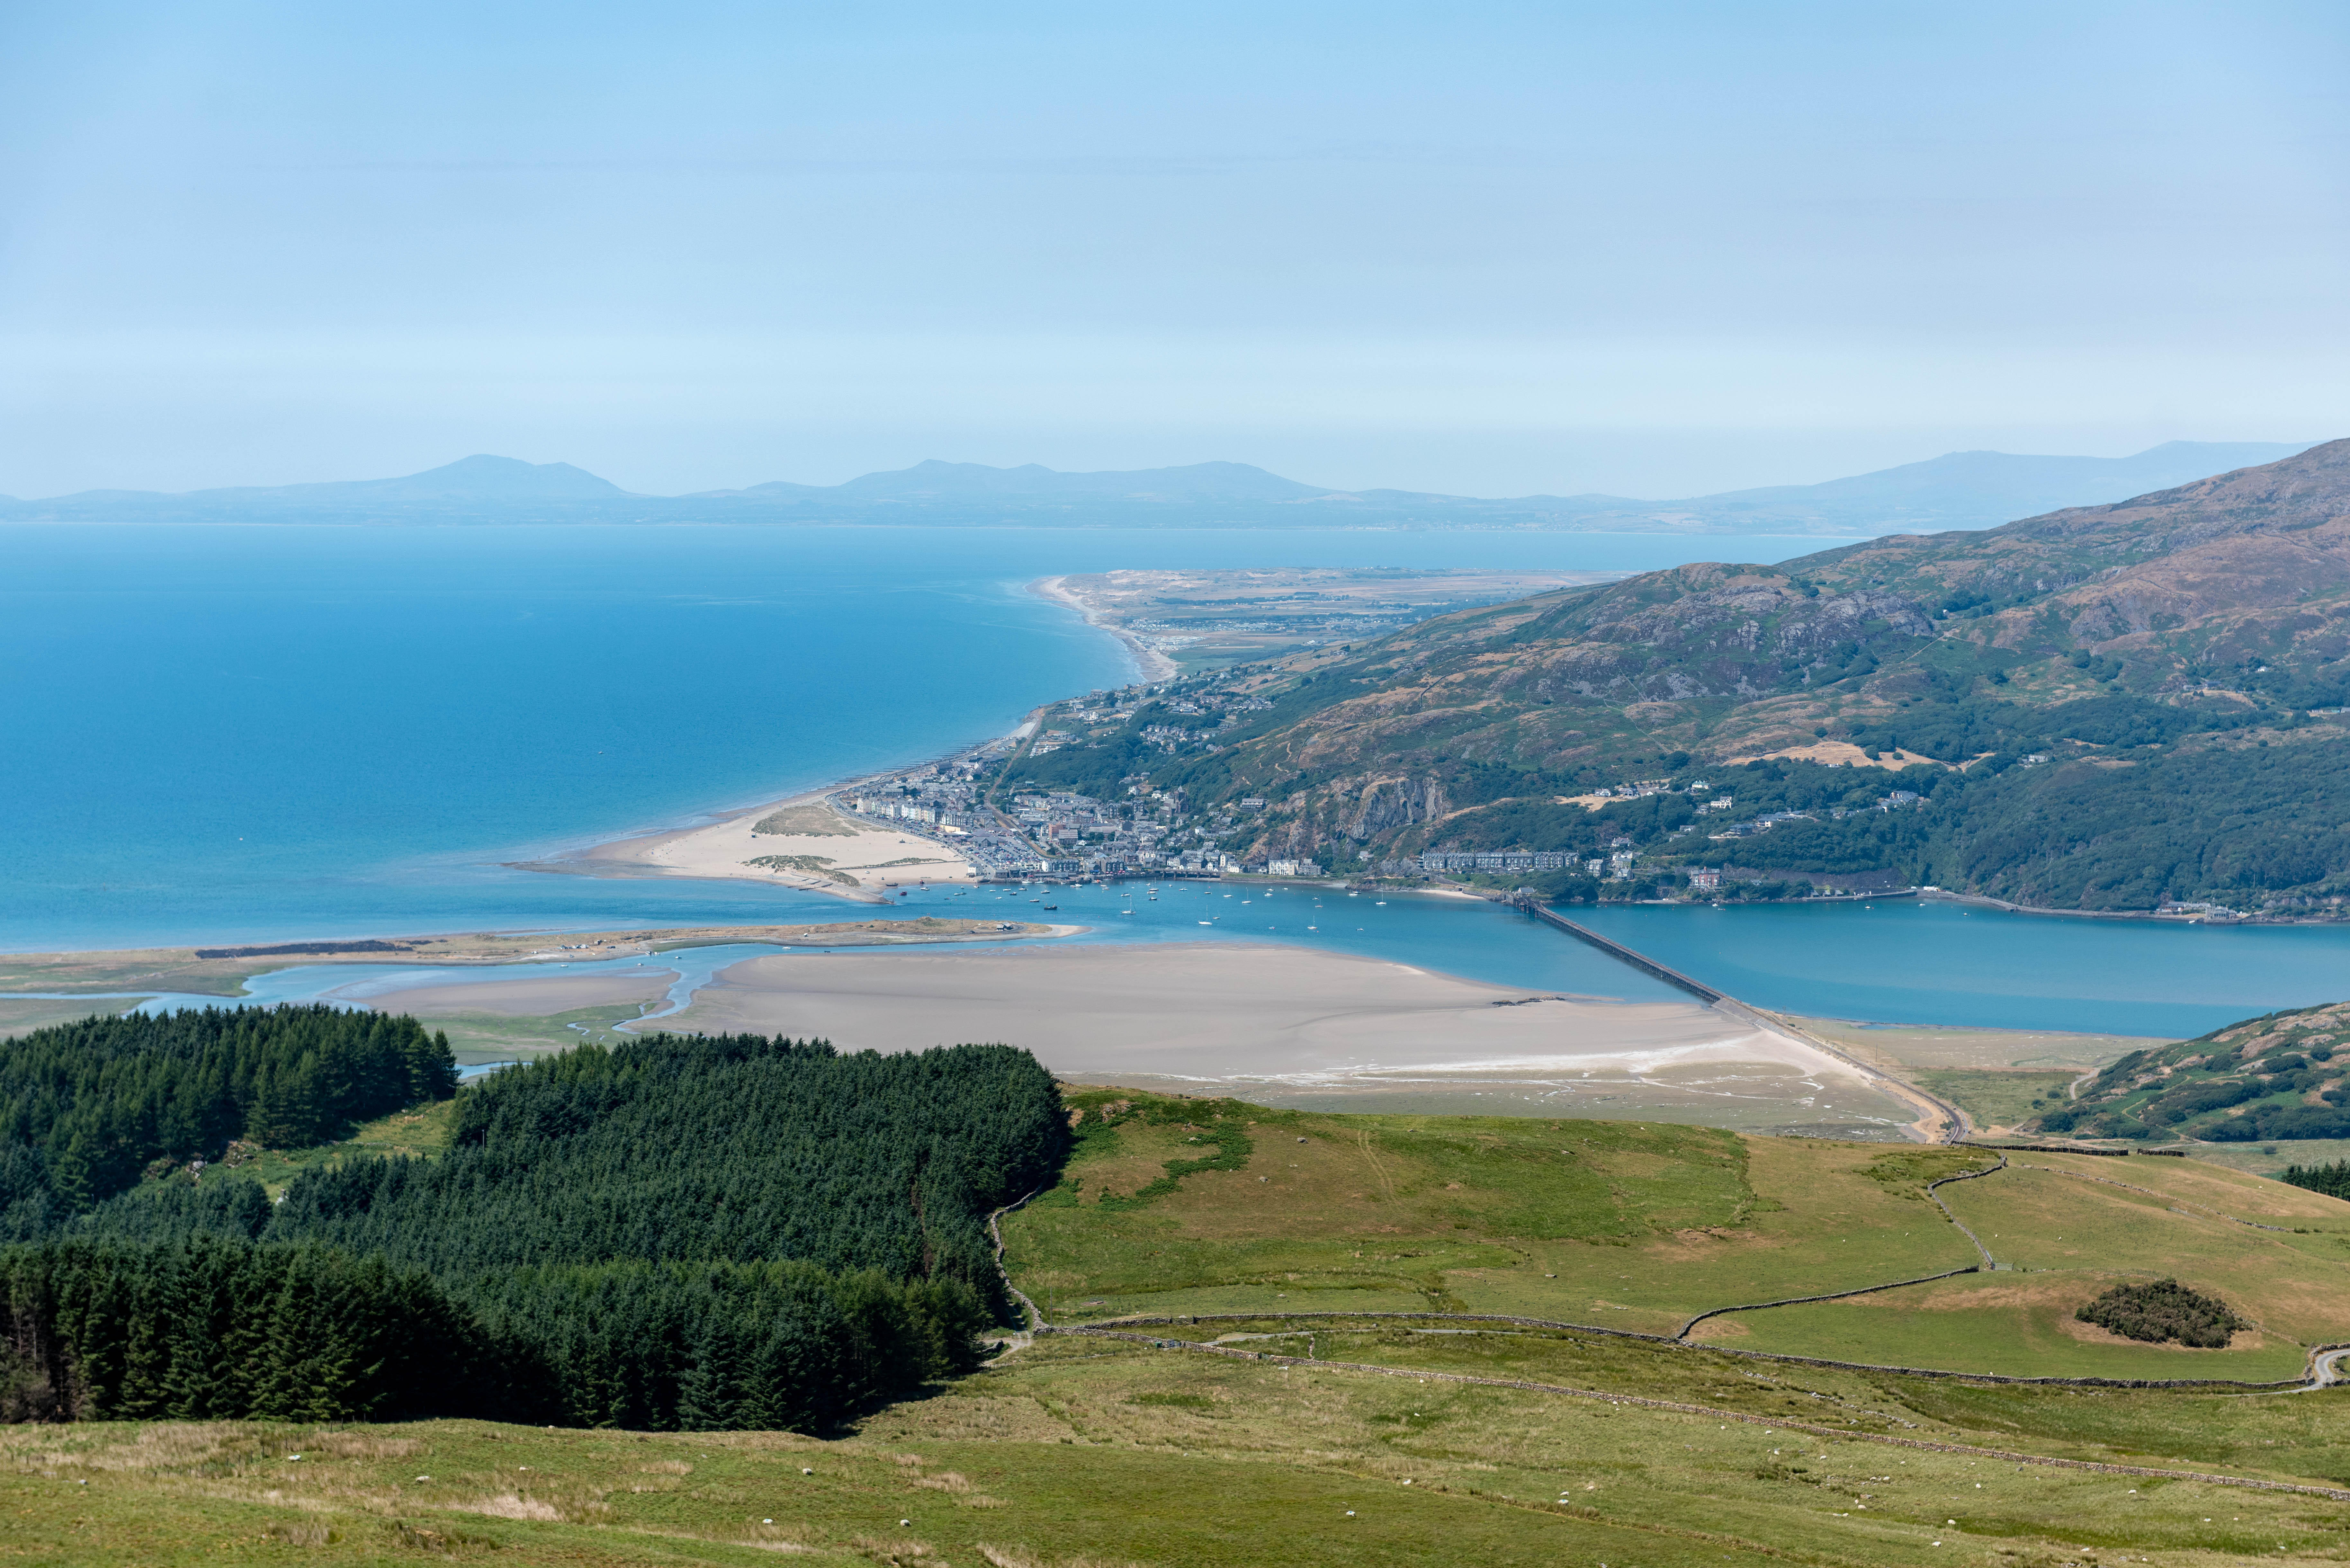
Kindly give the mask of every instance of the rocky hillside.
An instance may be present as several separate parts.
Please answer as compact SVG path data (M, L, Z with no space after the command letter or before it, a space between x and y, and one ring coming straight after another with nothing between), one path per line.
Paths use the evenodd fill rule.
M2263 1016L2229 1026L2195 1041L2130 1054L2109 1064L2072 1100L2062 1098L2031 1124L2035 1129L2080 1136L2162 1139L2175 1137L2220 1142L2350 1137L2350 1003L2336 1003Z
M1153 784L1184 785L1195 801L1268 800L1234 847L1357 868L1422 848L1599 848L1627 836L1665 880L1697 861L1819 877L1870 871L2069 908L2149 908L2168 898L2309 910L2350 891L2350 803L2337 787L2350 706L2350 440L2114 505L2070 509L1983 532L1893 536L1769 566L1702 564L1450 615L1380 639L1289 661L1262 683L1276 704L1206 756L1159 766ZM1723 847L1691 827L1699 779L1746 804L1804 814ZM1567 799L1639 780L1671 779L1682 803L1593 812ZM1898 790L1925 797L1912 818L1835 826Z

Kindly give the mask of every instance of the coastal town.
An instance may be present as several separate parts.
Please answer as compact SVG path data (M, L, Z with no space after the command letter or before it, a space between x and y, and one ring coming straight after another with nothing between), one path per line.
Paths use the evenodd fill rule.
M1171 719L1134 732L1154 753L1216 752L1215 736L1273 705L1243 685L1228 684L1232 672L1088 695L1045 711L1017 734L949 759L868 780L824 797L835 812L937 844L970 863L974 879L984 882L1119 877L1323 877L1330 868L1305 858L1248 857L1226 848L1268 805L1263 796L1197 802L1183 786L1154 787L1146 773L1123 776L1118 795L1107 797L1066 788L1003 787L1007 763L1019 757L1039 758L1128 724L1145 706ZM1627 835L1614 836L1601 854L1554 849L1429 850L1367 864L1354 874L1388 879L1486 879L1515 874L1566 872L1617 885L1661 875L1691 894L1710 897L1752 874L1721 866L1682 864L1690 846L1700 840L1729 846L1792 822L1817 820L1809 811L1779 810L1736 818L1737 797L1705 779L1652 778L1597 789L1573 800L1591 811L1659 795L1684 797L1699 819L1644 846ZM1892 789L1860 809L1885 813L1919 806L1923 798L1912 790ZM1856 808L1837 806L1818 815L1840 821ZM1846 891L1823 877L1820 893Z
M1244 861L1215 846L1265 804L1254 797L1212 810L1190 810L1185 790L1151 790L1138 782L1124 800L1105 800L1067 790L1019 790L1000 805L989 798L988 780L1003 759L985 751L920 768L826 797L834 809L936 842L968 860L980 881L1023 881L1033 877L1085 878L1127 876L1217 877L1231 873L1294 877L1319 877L1323 867L1305 860Z

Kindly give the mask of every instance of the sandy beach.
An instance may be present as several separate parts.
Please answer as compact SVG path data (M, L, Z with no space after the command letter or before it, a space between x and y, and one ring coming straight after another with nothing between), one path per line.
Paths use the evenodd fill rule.
M1180 671L1175 661L1141 637L1105 619L1092 606L1067 589L1064 576L1047 576L1029 585L1030 591L1045 599L1065 606L1080 615L1088 624L1110 633L1128 648L1139 664L1139 681L1146 684L1170 680Z
M715 823L605 843L561 858L515 864L521 869L612 877L659 876L752 880L879 903L894 887L976 882L971 863L944 844L837 813L824 804L827 791L806 794L730 815Z
M1277 947L1183 944L963 952L814 953L753 959L722 971L669 1025L704 1032L746 1031L821 1036L846 1049L909 1050L970 1041L1021 1044L1064 1077L1318 1107L1672 1118L1725 1126L1896 1137L1914 1114L1844 1063L1800 1040L1732 1019L1694 1002L1617 1002L1534 993L1374 959Z

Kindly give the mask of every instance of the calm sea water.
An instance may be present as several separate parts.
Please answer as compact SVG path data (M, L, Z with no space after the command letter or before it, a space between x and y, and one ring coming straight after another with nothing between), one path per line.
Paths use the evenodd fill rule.
M503 870L497 862L764 799L1006 732L1037 702L1132 678L1117 642L1021 588L1040 575L1128 567L1317 566L1519 566L1634 570L1722 555L1727 541L1556 534L625 526L336 527L11 527L0 537L0 951L514 927L767 920L840 907L746 886L583 881ZM1737 541L1739 554L1783 558L1834 541Z
M1116 642L1021 589L1036 576L1128 566L1402 566L1643 569L1726 554L1724 540L1543 534L596 527L5 528L0 548L0 951L281 940L460 929L838 919L841 903L753 884L580 879L508 871L499 862L754 802L1004 732L1039 701L1132 678ZM1601 911L1610 933L1750 1001L1794 1011L1896 1021L2190 1034L2245 1013L2350 994L2350 939L2327 930L2187 930L2040 919L1891 902L1868 909ZM1452 899L1241 898L1171 883L1156 904L1128 888L1057 889L1058 918L1097 928L1089 940L1225 939L1324 944L1536 990L1644 998L1670 992L1509 910ZM1021 896L932 893L902 901L907 913L1038 912ZM1736 555L1781 559L1830 541L1741 540ZM271 994L308 994L328 979L287 974Z
M1566 910L1572 919L1749 1002L1774 1010L1859 1020L2190 1037L2251 1014L2350 997L2350 927L2205 927L2025 915L1906 898L1862 904L1710 909L1640 906Z

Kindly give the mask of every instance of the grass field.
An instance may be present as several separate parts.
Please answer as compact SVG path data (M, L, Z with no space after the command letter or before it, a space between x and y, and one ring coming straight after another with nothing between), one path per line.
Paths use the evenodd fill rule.
M2350 1159L2350 1139L2304 1139L2260 1144L2198 1144L2192 1147L2195 1162L2215 1164L2254 1174L2273 1176L2291 1165L2321 1166Z
M1919 1196L1925 1179L1989 1163L1977 1152L1759 1137L1669 1124L1318 1114L1087 1088L1070 1093L1083 1141L1062 1185L1004 1221L1013 1275L1055 1322L1147 1313L1435 1310L1516 1314L1669 1334L1705 1308L1784 1296L1790 1278L1829 1291L1939 1272L1972 1262L1975 1250Z
M2040 1071L1944 1069L1908 1072L1910 1080L1960 1106L1977 1127L2012 1127L2042 1109L2064 1103L2067 1086L2079 1075L2068 1070Z
M2168 1039L2092 1033L1918 1025L1868 1024L1790 1013L1787 1017L1803 1029L1875 1064L1897 1069L2038 1070L2072 1069L2074 1073L2102 1064L2127 1053L2171 1044Z
M1974 1249L1922 1193L1927 1180L1991 1163L1983 1150L1755 1137L1667 1124L1328 1115L1072 1087L1079 1145L1060 1186L1004 1220L1009 1268L1059 1323L1140 1312L1257 1314L1171 1332L1309 1361L1293 1366L1075 1333L1018 1337L984 1370L829 1436L558 1431L460 1421L327 1428L243 1424L90 1425L0 1428L0 1546L22 1560L66 1563L724 1564L793 1561L925 1568L1219 1568L1338 1563L1443 1568L1565 1563L1640 1568L1796 1563L1834 1566L2338 1563L2350 1557L2350 1512L2331 1498L2054 1467L2052 1459L2350 1487L2350 1388L2266 1395L1980 1385L1723 1355L1731 1348L2005 1372L2263 1378L2297 1373L2309 1341L2350 1338L2350 1206L2201 1161L2012 1154L2012 1168L1941 1189L2009 1268L1856 1299L1711 1319L1708 1344L1668 1345L1578 1332L1291 1317L1329 1309L1504 1313L1667 1333L1701 1309L1917 1276L1974 1262ZM2133 1345L2072 1323L2071 1309L2109 1282L2158 1272L2220 1293L2260 1326L2224 1352ZM446 1143L445 1105L368 1125L347 1143L264 1158L265 1180L362 1149L428 1154ZM1457 1377L1527 1380L1607 1397L1453 1382Z
M1429 1373L1524 1378L1709 1406L1721 1417L1520 1390L1237 1360L1069 1335L1042 1339L962 1382L876 1414L848 1437L550 1431L463 1421L325 1429L246 1424L16 1428L0 1437L8 1551L27 1561L81 1563L406 1563L452 1558L508 1564L876 1563L960 1568L1360 1564L1441 1568L1568 1563L1666 1568L1792 1562L1829 1565L2145 1563L2339 1563L2345 1553L2342 1505L2320 1497L2078 1470L1872 1441L1877 1437L2324 1484L2350 1479L2350 1394L2246 1398L1953 1387L1915 1379L1768 1368L1698 1352L1565 1335L1417 1335L1391 1331L1322 1336L1322 1354Z
M1485 1312L1670 1334L1699 1312L1918 1278L1977 1263L1976 1250L1922 1194L1928 1179L1992 1164L1984 1151L1759 1137L1660 1124L1326 1115L1082 1088L1070 1093L1081 1141L1061 1185L1003 1221L1008 1268L1054 1323L1142 1314L1340 1312ZM2001 1272L1828 1303L1718 1317L1700 1332L1725 1347L2006 1375L2266 1380L2297 1375L2307 1345L2350 1337L2350 1205L2197 1160L2015 1155L2012 1169L1941 1189L1944 1199L1993 1250ZM2073 1322L2074 1309L2119 1279L2171 1275L2223 1296L2260 1327L2223 1352L2142 1345Z

